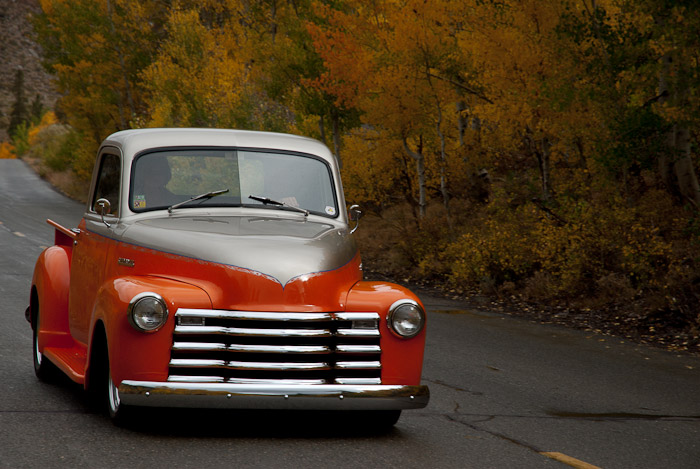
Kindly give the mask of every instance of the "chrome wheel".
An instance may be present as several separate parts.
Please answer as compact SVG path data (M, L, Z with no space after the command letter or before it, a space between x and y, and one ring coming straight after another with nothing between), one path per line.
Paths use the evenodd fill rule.
M120 411L120 400L118 388L115 386L110 373L108 373L107 393L108 393L107 400L108 398L108 409L111 417L115 418L119 415Z
M38 332L36 329L33 333L33 338L34 366L35 370L39 369L42 365L43 356L39 350L38 339ZM38 325L37 328L38 330Z

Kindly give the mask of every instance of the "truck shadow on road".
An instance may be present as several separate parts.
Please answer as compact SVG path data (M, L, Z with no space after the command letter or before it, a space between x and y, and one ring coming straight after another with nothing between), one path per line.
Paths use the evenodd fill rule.
M140 408L125 422L119 424L122 429L135 432L163 436L193 437L258 438L314 438L398 436L401 430L392 426L378 425L372 420L372 412L335 411L267 410L227 410L193 409Z

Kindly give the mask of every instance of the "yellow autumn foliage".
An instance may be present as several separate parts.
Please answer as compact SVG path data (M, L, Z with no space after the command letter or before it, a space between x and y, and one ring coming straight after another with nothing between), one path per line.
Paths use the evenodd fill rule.
M28 143L31 145L35 145L37 142L37 137L40 132L49 127L53 125L58 124L58 119L53 111L49 111L44 113L40 121L37 125L33 125L29 128L28 133Z
M14 153L14 146L9 142L0 142L0 159L13 159L17 157Z

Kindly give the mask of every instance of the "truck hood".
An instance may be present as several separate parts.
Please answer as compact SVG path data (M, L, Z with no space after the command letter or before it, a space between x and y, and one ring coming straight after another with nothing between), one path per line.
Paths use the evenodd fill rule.
M291 280L299 276L335 270L349 263L357 253L357 246L347 229L339 228L333 224L313 221L303 218L298 219L265 217L199 216L185 217L180 216L136 221L123 232L121 238L123 242L194 259L214 262L246 270L272 278L284 286Z

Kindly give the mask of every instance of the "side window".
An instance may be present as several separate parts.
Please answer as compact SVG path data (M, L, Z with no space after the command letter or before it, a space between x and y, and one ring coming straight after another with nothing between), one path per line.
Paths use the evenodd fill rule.
M118 215L119 211L119 193L121 177L121 166L119 156L111 154L103 154L100 165L95 192L92 202L92 209L95 210L95 203L101 198L105 198L110 202L111 206L110 214L114 215Z

